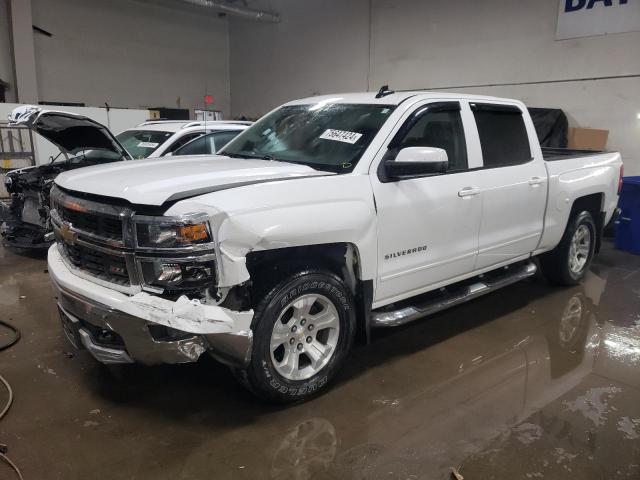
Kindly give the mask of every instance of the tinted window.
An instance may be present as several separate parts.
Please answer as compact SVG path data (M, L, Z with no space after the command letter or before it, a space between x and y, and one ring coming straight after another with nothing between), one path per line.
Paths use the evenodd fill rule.
M215 150L218 151L238 135L242 131L226 131L222 132L218 132L213 134L215 145Z
M191 155L201 155L208 154L212 153L211 144L211 135L204 135L192 141L178 149L174 152L174 156Z
M493 110L490 106L482 106L481 108L473 109L481 144L484 166L491 167L520 164L528 162L531 158L529 141L521 111L515 108L506 110L500 109Z
M174 152L179 148L188 143L194 139L202 136L204 132L195 132L197 133L192 133L184 135L176 140L172 145L170 145L164 154L166 155L167 153Z
M468 166L464 131L459 111L454 110L428 112L423 115L407 133L399 145L400 149L407 147L432 147L444 149L447 153L449 163L448 171L466 170Z

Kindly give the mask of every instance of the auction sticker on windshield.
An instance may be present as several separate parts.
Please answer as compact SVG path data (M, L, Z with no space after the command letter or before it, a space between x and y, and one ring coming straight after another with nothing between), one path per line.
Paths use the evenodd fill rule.
M318 138L329 140L338 141L351 144L355 144L362 136L362 134L354 132L339 130L332 129L328 129Z
M139 142L137 145L137 147L144 148L156 148L159 144L160 143L150 142Z

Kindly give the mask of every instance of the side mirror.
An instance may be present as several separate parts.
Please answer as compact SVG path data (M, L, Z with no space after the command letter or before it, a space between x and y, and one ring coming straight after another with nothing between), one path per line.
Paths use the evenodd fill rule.
M384 164L385 173L389 180L398 180L423 177L429 175L445 173L448 167L448 157L446 151L440 148L428 147L408 147L400 150L395 160L386 160Z

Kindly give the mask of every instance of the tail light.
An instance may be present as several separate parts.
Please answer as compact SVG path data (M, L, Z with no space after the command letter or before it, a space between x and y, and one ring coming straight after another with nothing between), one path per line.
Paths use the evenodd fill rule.
M624 165L621 165L620 170L619 180L618 185L618 195L622 194L621 193L622 188L623 184L624 169Z

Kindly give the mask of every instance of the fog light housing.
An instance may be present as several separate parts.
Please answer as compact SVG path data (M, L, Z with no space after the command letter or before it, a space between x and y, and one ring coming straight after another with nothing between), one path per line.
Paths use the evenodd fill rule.
M156 272L157 280L164 283L180 283L182 280L182 270L178 264L171 263L167 264L163 263L158 263L159 271L160 272Z
M169 342L182 340L195 337L195 335L191 333L186 332L162 325L158 324L150 324L148 327L150 333L152 337L155 341L165 342Z

